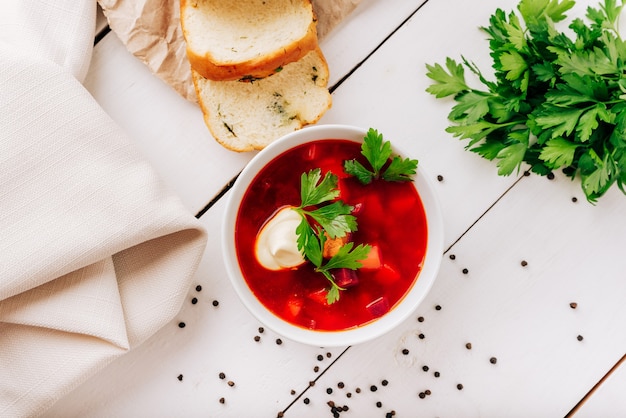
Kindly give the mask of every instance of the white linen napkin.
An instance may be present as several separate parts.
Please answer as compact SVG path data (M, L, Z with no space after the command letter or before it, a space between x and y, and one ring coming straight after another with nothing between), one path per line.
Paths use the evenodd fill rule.
M171 320L180 308L206 244L206 234L198 222L164 186L124 133L102 110L81 84L87 71L93 45L96 9L96 0L16 0L3 3L0 14L0 417L39 416L53 403L116 358L138 345Z

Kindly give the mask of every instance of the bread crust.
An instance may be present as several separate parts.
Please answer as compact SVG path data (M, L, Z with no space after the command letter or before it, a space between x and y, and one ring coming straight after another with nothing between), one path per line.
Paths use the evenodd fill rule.
M199 54L191 48L188 42L186 48L187 56L191 66L198 74L207 79L217 81L231 81L235 80L252 81L272 75L281 70L283 66L299 60L311 51L318 47L317 20L314 12L312 10L312 19L304 36L303 37L267 54L252 59L235 62L219 62L209 51L205 54ZM185 9L192 0L180 0L181 11L180 15L182 31L186 40L190 36L185 24Z

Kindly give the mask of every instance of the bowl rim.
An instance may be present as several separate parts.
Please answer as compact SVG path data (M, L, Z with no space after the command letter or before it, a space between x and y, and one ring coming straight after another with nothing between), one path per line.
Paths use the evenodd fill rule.
M315 140L346 139L361 143L368 130L354 126L339 124L324 124L306 127L288 134L276 140L255 155L239 174L227 195L227 201L222 226L221 240L227 274L232 285L239 298L251 314L265 326L283 337L302 343L322 347L347 346L366 342L389 332L413 314L429 292L437 276L443 255L443 221L441 207L434 189L434 183L419 161L416 175L413 182L422 201L426 215L428 230L426 252L422 268L417 279L409 291L393 309L373 321L358 327L346 330L332 331L310 330L293 325L273 314L254 296L240 270L235 249L234 238L235 225L240 203L250 183L262 167L277 156L294 147ZM392 143L392 152L403 156L407 155Z

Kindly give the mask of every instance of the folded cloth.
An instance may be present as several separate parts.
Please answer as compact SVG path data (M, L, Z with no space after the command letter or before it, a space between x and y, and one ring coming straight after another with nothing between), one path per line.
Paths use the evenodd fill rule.
M206 233L175 195L170 193L120 128L107 116L81 84L88 68L94 36L96 0L22 0L3 3L0 25L0 417L38 416L65 394L119 356L136 347L173 318L179 310L206 244Z

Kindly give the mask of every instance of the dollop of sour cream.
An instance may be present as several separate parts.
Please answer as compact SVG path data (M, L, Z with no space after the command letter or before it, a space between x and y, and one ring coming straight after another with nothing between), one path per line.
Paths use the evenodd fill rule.
M277 270L295 267L301 264L305 261L302 253L298 250L296 229L301 221L301 216L294 210L288 206L277 211L266 223L258 234L255 247L255 251L256 257L260 264L266 268L272 270Z

